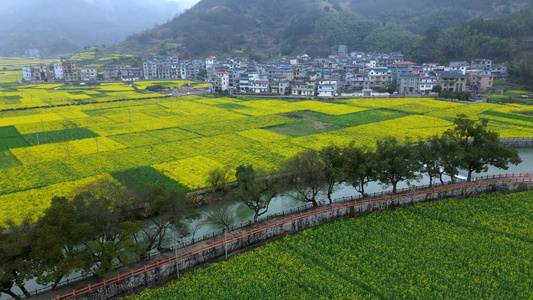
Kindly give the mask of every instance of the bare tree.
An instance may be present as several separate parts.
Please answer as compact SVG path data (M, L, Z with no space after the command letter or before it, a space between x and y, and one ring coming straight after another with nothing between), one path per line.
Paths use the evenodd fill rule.
M327 182L324 170L324 165L319 156L317 151L313 150L307 150L297 154L297 155L287 161L285 165L285 171L288 175L290 183L290 187L294 189L294 193L288 193L289 196L299 201L312 203L314 207L318 206L317 196L327 188Z
M229 231L231 227L235 224L236 206L228 206L221 203L215 203L210 206L208 210L200 212L206 218L207 222L219 228L227 229L225 230Z

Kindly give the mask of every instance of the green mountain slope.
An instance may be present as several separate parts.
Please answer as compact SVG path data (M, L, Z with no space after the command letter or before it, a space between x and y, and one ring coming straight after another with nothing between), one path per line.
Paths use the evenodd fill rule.
M436 31L441 35L442 30L463 24L474 19L490 19L503 17L532 4L532 0L474 0L470 1L454 0L435 1L425 0L295 0L291 1L279 0L264 1L260 0L202 0L197 5L163 25L134 35L116 47L115 51L134 51L166 54L174 53L184 57L195 57L203 55L223 55L237 52L247 54L262 53L271 55L305 53L312 55L326 55L332 53L338 44L347 44L351 50L376 51L384 52L412 50L415 58L427 58L412 47L428 40L423 36ZM440 57L448 59L448 55L439 52ZM507 58L507 54L498 57Z

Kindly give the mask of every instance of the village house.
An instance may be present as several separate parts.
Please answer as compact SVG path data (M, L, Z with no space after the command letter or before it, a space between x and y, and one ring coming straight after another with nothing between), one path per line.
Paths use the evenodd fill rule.
M373 89L387 88L388 84L392 82L393 82L393 78L391 70L387 68L372 68L374 69L369 69L368 75L369 79L369 83L368 88Z
M241 77L242 76L246 73L247 70L244 68L233 68L235 69L230 69L228 73L229 77L229 88L232 90L239 90L239 86Z
M22 70L23 74L23 80L28 81L32 81L33 79L33 68L30 66L24 66Z
M120 78L121 81L128 82L138 81L142 79L142 68L128 67L121 71Z
M205 65L203 61L199 60L192 60L194 61L189 61L180 63L179 68L179 76L181 79L188 80L195 80L199 79L200 70L205 69Z
M32 67L32 80L35 81L47 82L49 80L50 76L50 66L44 64L40 64Z
M414 74L402 74L404 75L399 75L397 79L397 92L405 95L412 94L419 94L421 93L420 89L420 85L421 81L419 76Z
M63 73L63 71L62 62L53 62L52 65L54 71L54 75L55 79L59 79L60 80L64 78Z
M143 64L143 75L145 80L150 80L157 79L157 63L153 60L148 60L150 61L145 61Z
M211 77L211 81L209 87L210 92L216 92L225 91L229 90L229 76L228 71L217 71L215 75Z
M467 62L465 61L451 61L449 65L449 71L455 71L465 74L469 66Z
M316 86L316 81L306 80L295 80L292 84L292 95L297 96L315 96L316 92L317 84Z
M73 82L78 81L78 73L77 71L75 62L71 61L64 61L62 62L63 76L64 80L68 82Z
M82 81L96 81L97 79L98 72L96 67L82 67L80 70L80 77Z
M413 62L409 61L399 61L392 64L393 69L394 68L411 68L415 66L417 66L417 64Z
M489 75L486 71L481 69L471 70L467 71L467 85L470 89L472 91L476 93L481 92L485 92L491 90L493 87L493 79L492 75Z
M262 94L269 93L269 80L265 79L260 79L256 80L253 80L250 85L250 88L252 92L258 94Z
M271 93L278 95L284 95L290 92L290 83L288 79L283 76L277 76L279 77L274 77L270 83L271 91Z
M472 60L471 64L471 68L492 69L492 60L483 58L479 58L477 59Z
M334 80L319 80L318 83L317 92L317 96L322 97L334 97L338 95L338 81Z
M122 72L124 72L126 68L126 64L113 64L113 65L106 67L103 72L103 77L104 81L117 81L121 80L122 76Z
M437 73L437 83L441 86L443 91L456 92L467 92L467 84L466 75L459 72L451 72L447 72Z
M439 64L437 63L425 63L423 64L422 65L422 71L425 73L433 72L434 71L438 68Z
M437 78L434 76L428 76L426 77L420 78L420 93L424 95L428 95L433 92L433 89L436 84L437 86Z

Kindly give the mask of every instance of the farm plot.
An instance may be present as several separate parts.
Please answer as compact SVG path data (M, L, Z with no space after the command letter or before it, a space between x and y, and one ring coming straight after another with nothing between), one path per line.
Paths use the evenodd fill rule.
M185 96L187 97L99 103L58 107L47 107L28 110L0 112L0 195L35 191L54 185L81 180L111 173L124 184L140 185L160 177L162 182L174 182L176 186L197 189L206 187L206 169L217 167L234 169L241 164L249 164L269 172L276 172L286 159L305 149L318 149L330 145L345 145L355 140L356 144L372 146L378 138L394 136L400 140L426 138L450 128L453 114L464 112L475 118L491 118L490 126L504 137L533 137L533 129L529 117L519 113L530 109L525 106L514 105L474 104L469 105L436 101L429 99L372 99L329 102L266 100ZM18 221L30 216L27 211L19 210ZM102 87L109 89L128 88L128 86L115 84ZM0 211L0 220L15 216ZM59 91L72 93L71 87L60 86ZM39 90L52 93L55 91L28 87L27 90ZM100 93L96 88L87 87L89 91ZM137 179L133 170L139 170ZM46 199L38 203L50 203Z
M515 194L491 194L463 200L451 200L392 211L381 212L358 218L345 220L306 230L294 236L290 236L222 262L212 264L184 275L165 288L146 290L137 295L125 298L129 300L162 299L343 299L400 299L404 298L423 299L528 299L533 297L531 268L532 238L533 191Z

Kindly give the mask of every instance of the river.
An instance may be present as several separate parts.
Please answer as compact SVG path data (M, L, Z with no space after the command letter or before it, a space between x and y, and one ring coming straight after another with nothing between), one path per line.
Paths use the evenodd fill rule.
M490 166L486 173L475 173L472 177L476 177L489 175L511 173L533 173L533 149L517 149L522 161L519 165L510 165L508 170L504 170ZM229 201L218 205L216 209L227 209L235 212L235 224L245 223L253 219L253 212L245 205L241 202L233 201ZM306 204L302 202L296 201L287 195L283 195L273 199L266 214L262 217L296 208ZM337 198L348 197L359 194L352 186L344 184L338 184L333 195L333 199ZM221 229L210 225L202 225L195 234L195 239L204 235L210 234L215 231L219 231ZM372 182L365 188L365 192L369 194L384 191L390 191L392 188L385 188L376 182ZM410 183L414 185L429 185L429 177L424 176L420 181ZM197 209L201 212L209 211L213 207L208 205ZM193 221L193 227L205 222L205 218ZM398 189L408 188L408 186L406 182L399 182ZM327 195L321 194L319 199L327 202ZM459 176L466 178L468 172L462 171ZM443 179L449 181L449 177Z
M220 209L227 210L234 213L235 224L245 223L253 219L253 211L241 202L233 201L228 201L215 205L207 205L197 209L201 213L205 213L215 209ZM517 149L522 161L519 165L510 165L508 170L504 170L492 167L489 167L488 171L484 173L474 174L473 177L509 173L533 173L533 149ZM296 201L287 195L282 195L273 199L266 214L261 217L273 214L277 214L306 204L302 202ZM197 229L194 235L195 238L201 238L202 236L211 234L221 229L206 222L205 217L200 218L191 222L191 228ZM345 184L338 184L332 198L339 198L352 196L359 194L353 187ZM388 191L392 188L384 188L377 183L372 182L364 189L369 194L377 192ZM26 287L30 292L43 287L32 280L26 283ZM412 183L414 185L425 185L429 184L429 178L425 175L420 181ZM409 186L404 182L398 183L398 189L406 188ZM0 294L0 300L11 298L5 294ZM324 193L319 199L327 202L327 198ZM461 172L460 176L466 178L467 172ZM182 239L182 241L190 240L191 236ZM70 278L78 276L80 274L73 274ZM12 290L20 293L17 287ZM449 177L444 179L449 180Z

